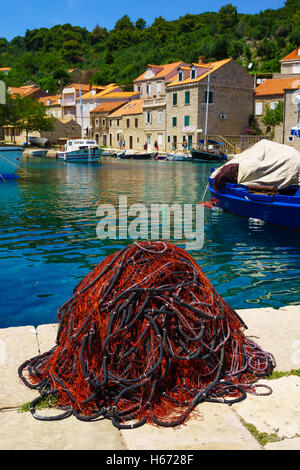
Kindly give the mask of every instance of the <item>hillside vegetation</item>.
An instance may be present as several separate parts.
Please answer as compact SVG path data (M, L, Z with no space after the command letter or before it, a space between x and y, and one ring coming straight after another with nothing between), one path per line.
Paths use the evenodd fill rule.
M204 56L211 61L231 57L247 68L252 62L252 71L261 72L279 72L281 58L300 45L300 0L287 0L283 8L275 10L264 10L257 14L240 14L232 4L225 5L217 12L208 12L197 15L188 14L173 21L167 21L162 16L157 17L151 25L147 25L144 19L140 18L134 24L126 14L118 20L113 29L109 31L101 25L101 12L99 11L98 23L91 32L82 27L67 24L46 28L27 30L25 36L17 36L9 42L4 38L0 38L0 67L13 67L8 76L0 77L13 86L18 86L31 79L50 92L56 92L71 80L90 81L95 84L106 84L112 81L122 85L128 85L145 70L147 64L160 64L182 60L189 63L198 60L198 56ZM66 71L74 67L80 70L71 77Z

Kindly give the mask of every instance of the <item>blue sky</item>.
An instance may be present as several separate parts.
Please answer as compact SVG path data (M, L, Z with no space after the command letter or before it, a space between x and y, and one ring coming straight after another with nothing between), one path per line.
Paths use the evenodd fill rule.
M134 21L141 17L145 20L147 24L151 24L156 17L161 15L168 20L175 19L188 13L197 14L207 11L218 11L224 4L231 3L237 7L239 13L257 13L266 8L276 9L284 6L284 0L236 0L212 0L208 2L193 0L186 2L179 0L152 0L148 2L141 0L115 0L109 1L87 0L0 0L0 37L5 37L9 40L18 35L24 35L27 29L31 29L43 27L49 28L57 24L71 23L73 25L85 27L91 31L96 25L105 26L108 30L112 29L119 18L126 14Z

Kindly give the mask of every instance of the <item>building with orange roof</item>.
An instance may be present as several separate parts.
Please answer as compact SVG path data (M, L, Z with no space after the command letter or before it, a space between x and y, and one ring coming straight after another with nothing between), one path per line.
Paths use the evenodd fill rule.
M284 75L300 75L300 46L298 46L298 47L286 56L281 60L281 74Z
M182 61L178 61L172 63L160 65L148 64L144 73L142 74L134 80L134 90L140 93L142 98L144 99L144 114L145 136L149 150L153 148L155 141L158 143L159 150L164 151L166 148L166 86L176 79L179 67L186 68L190 65Z
M281 75L277 78L270 79L265 81L255 89L254 97L255 103L255 116L263 132L268 133L274 132L274 140L279 143L283 143L287 145L292 145L300 151L300 139L291 135L291 129L295 126L300 125L300 107L298 110L295 96L299 96L299 104L300 102L300 75L292 74L287 77L285 75ZM274 130L263 124L262 120L265 115L268 108L274 109L281 101L284 105L283 120L282 124L277 125Z
M93 132L91 121L91 112L94 108L102 103L107 102L126 102L133 99L139 98L139 93L135 92L124 92L121 87L113 83L107 84L109 85L99 87L95 86L88 92L79 97L76 98L76 112L77 122L82 125L86 135L90 138Z
M168 150L175 149L181 151L184 139L188 142L188 148L197 147L199 141L204 139L206 129L209 136L241 135L248 126L249 117L253 112L253 78L247 71L231 58L207 63L201 58L198 63L186 64L178 66L176 75L173 80L166 85L166 146ZM207 129L206 128L206 108L208 110ZM210 82L209 96L207 93L208 88L208 78Z
M144 124L143 113L144 113L143 108L144 100L140 98L130 101L108 115L109 132L107 146L115 148L120 148L120 141L125 142L125 148L137 150L142 150L145 142Z
M101 146L107 147L109 140L109 120L108 116L112 113L117 110L124 105L124 101L111 101L103 102L91 111L90 114L91 118L90 119L92 131L91 133L91 137L96 140L97 144Z
M58 119L62 119L62 111L61 100L62 94L57 94L59 95L48 95L44 97L42 97L38 100L46 107L46 113Z
M6 75L11 71L11 68L9 67L0 67L0 73L2 73Z
M17 95L24 96L30 96L34 99L36 99L47 95L47 92L43 90L36 84L27 84L29 85L24 85L20 87L12 87L10 85L7 89L8 93L9 93L13 96L11 97L16 97Z

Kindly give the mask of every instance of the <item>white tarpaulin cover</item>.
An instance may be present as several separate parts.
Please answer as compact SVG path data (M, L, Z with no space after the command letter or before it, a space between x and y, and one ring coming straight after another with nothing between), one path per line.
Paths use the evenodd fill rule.
M256 184L270 186L275 186L280 189L295 185L300 186L300 153L292 147L267 140L261 140L250 148L235 157L224 165L235 163L239 164L238 177L238 183L246 186ZM214 172L210 177L214 178L223 166Z

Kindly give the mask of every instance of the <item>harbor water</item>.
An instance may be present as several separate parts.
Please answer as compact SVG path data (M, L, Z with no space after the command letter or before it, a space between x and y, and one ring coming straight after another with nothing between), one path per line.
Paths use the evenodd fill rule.
M151 204L196 204L203 198L209 201L210 195L206 190L211 165L191 162L137 161L107 159L100 165L68 164L49 158L24 157L18 179L0 183L0 328L25 325L36 325L56 322L58 309L72 294L74 288L81 279L108 255L133 242L133 239L98 239L96 231L98 222L97 207L101 204L109 204L118 208L120 194L128 197L128 206L138 203L150 208ZM298 232L263 224L230 214L204 208L204 246L191 252L219 294L234 308L269 307L278 308L285 305L299 304L300 278L300 237ZM172 241L184 247L183 241Z

